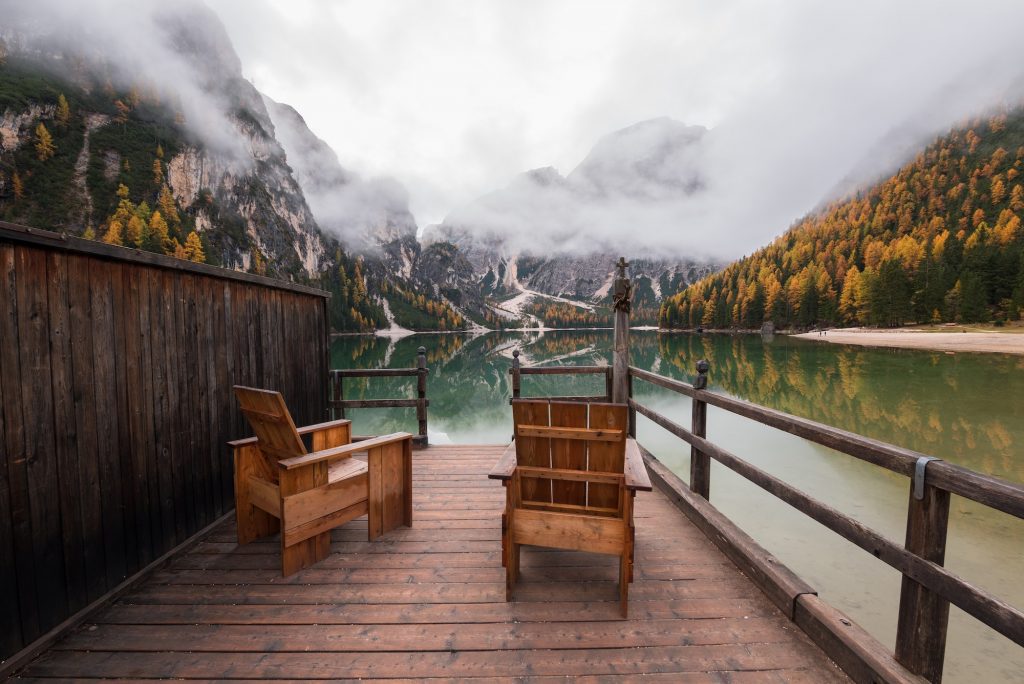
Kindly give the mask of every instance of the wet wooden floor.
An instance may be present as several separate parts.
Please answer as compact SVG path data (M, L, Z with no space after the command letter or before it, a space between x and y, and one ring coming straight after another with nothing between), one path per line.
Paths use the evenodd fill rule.
M373 544L366 542L366 519L355 520L333 532L332 556L312 568L282 580L277 539L236 546L233 521L225 524L40 656L20 673L23 678L244 679L447 678L628 678L680 682L847 682L845 676L658 491L638 494L636 509L636 572L630 591L630 619L619 619L616 558L533 548L523 549L521 580L513 603L505 603L500 550L501 485L485 476L502 451L502 446L436 446L414 453L414 528L396 530Z

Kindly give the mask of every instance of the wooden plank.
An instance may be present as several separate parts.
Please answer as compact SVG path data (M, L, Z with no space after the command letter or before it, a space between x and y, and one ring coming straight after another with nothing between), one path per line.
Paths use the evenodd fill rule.
M0 558L10 560L0 561L0 653L8 654L16 652L24 645L21 630L15 557L13 522L11 515L11 500L8 469L9 452L7 448L4 409L4 377L2 358L0 353L0 445L3 449L3 453L0 457ZM4 284L0 282L0 333L6 333L6 328L2 319L7 308L3 300ZM4 246L0 244L0 264L3 263L3 253Z
M18 360L21 367L21 399L25 423L23 451L14 457L25 459L36 592L35 601L41 629L48 630L60 622L67 613L68 608L60 514L60 483L54 434L51 371L51 348L49 344L46 253L33 247L16 250L15 256L18 330Z
M412 437L411 433L398 432L323 450L320 451L279 461L278 466L284 470L302 469L312 464L334 460L369 450L381 446L393 443L397 443Z
M81 523L81 494L78 475L74 401L74 393L68 285L67 256L61 253L51 252L46 255L49 338L52 353L50 367L53 402L54 439L59 487L60 529L63 543L64 571L68 601L67 611L76 612L86 605L89 599L85 566L85 554ZM0 510L7 510L6 506L0 505ZM0 489L6 489L5 484L0 484ZM7 498L0 492L0 499Z
M286 497L279 504L275 501L275 509L282 509L286 530L299 526L367 499L368 475L364 468L339 481L333 481L323 486ZM257 489L251 488L251 496Z
M625 459L625 440L617 442L593 442L588 444L588 470L620 473L624 473ZM616 430L624 436L628 428L628 413L625 405L601 403L589 404L589 424L591 429L606 430ZM593 483L588 486L588 504L592 506L605 507L617 507L619 502L619 486Z
M587 443L574 439L559 439L551 439L551 461L554 468L577 470L581 471L587 469ZM587 424L587 405L559 402L550 404L550 422L552 427L585 429ZM568 504L586 505L586 481L575 482L557 481L552 483L552 502ZM519 433L523 434L524 426L520 426Z
M120 288L122 293L120 300L121 306L118 317L121 330L121 348L119 374L123 404L121 408L125 456L130 468L129 492L133 505L129 521L135 528L137 569L148 565L156 555L153 548L153 529L151 522L149 455L148 441L152 432L145 423L145 410L152 398L143 391L145 367L151 360L142 352L143 327L148 328L148 319L144 327L140 321L140 283L144 275L133 269L122 267Z
M393 377L416 377L418 373L418 368L378 368L376 369L332 369L331 372L334 377L343 378Z
M369 508L367 500L361 500L345 508L334 511L300 525L286 529L282 534L282 543L287 547L310 539L315 536L325 534L329 535L331 530L357 517L367 516Z
M244 545L262 537L277 533L280 528L278 517L267 511L256 507L251 494L249 484L254 478L270 482L276 473L269 468L256 445L248 445L234 448L235 509L238 543ZM273 498L279 501L279 490Z
M386 444L380 447L381 472L383 477L382 490L383 499L382 514L382 532L386 533L402 525L406 518L406 490L412 485L405 482L405 446L404 442ZM372 452L369 458L374 458Z
M106 264L92 264L89 270L91 300L94 381L96 389L97 423L97 454L99 465L99 490L102 494L103 546L105 550L107 578L106 587L116 586L127 576L128 568L126 548L127 536L125 528L123 484L117 406L118 386L114 360L117 350L114 322L111 270Z
M60 657L55 653L25 669L26 676L66 677L73 676L134 678L145 672L162 672L166 677L181 678L265 677L269 674L284 672L295 678L338 679L381 677L408 677L412 671L419 677L518 677L525 670L534 675L558 675L573 674L614 676L645 673L716 672L777 670L786 667L806 668L817 666L820 684L845 680L839 675L826 669L815 654L784 649L775 644L747 645L742 649L722 644L643 648L574 649L557 651L503 650L452 653L448 650L398 656L392 653L358 653L342 658L325 658L321 653L197 653L175 652L159 653L76 652L75 658Z
M798 597L795 606L794 622L816 643L854 680L860 682L884 682L896 684L927 684L927 680L910 672L898 662L886 647L842 613L829 605L815 595L805 594Z
M87 258L69 255L68 267L69 287L68 295L71 332L72 380L75 389L73 395L79 488L83 495L80 500L81 511L79 520L82 528L87 597L90 602L102 595L108 589L102 515L103 499L93 493L101 491L99 468L98 406L94 373L95 362L92 325L92 302L90 278L91 263Z
M158 484L159 517L161 523L158 549L174 548L176 536L174 480L170 418L169 366L167 360L167 347L169 343L165 326L166 296L164 279L160 271L152 270L147 275L150 294L151 368L154 397L153 408L153 428L155 471Z
M141 605L119 602L93 618L93 623L131 625L160 624L261 625L272 630L272 625L389 624L484 624L496 622L551 622L563 620L568 616L584 621L606 620L622 623L618 611L601 602L586 604L564 601L541 603L385 604L257 605L214 604L210 605ZM667 601L632 601L630 613L631 621L666 619L710 619L778 616L762 597L752 599L682 599Z
M517 463L524 466L551 467L551 453L550 438L527 436L520 437L517 431L514 435ZM547 401L514 400L512 405L514 426L525 425L542 425L549 424L549 405ZM521 480L522 499L551 502L550 482L532 479Z
M514 441L505 448L497 462L488 474L488 479L505 480L510 479L516 467L516 445Z
M604 375L607 370L607 366L554 366L538 367L525 366L520 369L521 375L564 375L585 374Z
M274 630L250 625L97 625L92 629L79 631L57 646L58 651L111 651L144 653L158 651L223 652L294 652L353 653L383 651L408 653L445 650L464 652L509 649L538 651L577 649L584 640L590 648L643 647L710 644L773 643L788 647L793 638L771 618L724 618L715 621L675 619L652 620L624 625L609 621L571 620L567 614L563 620L547 623L487 623L468 628L463 625L326 625L317 631L301 625L280 625Z
M612 442L623 441L623 430L594 430L586 428L562 427L550 427L542 425L519 425L518 435L526 437L547 437L551 439L577 439L585 441L608 441Z
M4 467L6 471L9 502L9 508L1 513L9 516L13 551L11 558L16 583L4 587L5 593L10 592L8 601L17 601L20 621L19 643L23 645L31 642L41 634L38 611L35 605L36 581L30 509L30 493L25 452L25 427L21 389L21 365L19 359L19 341L16 250L12 245L0 243L0 338L6 341L0 347L0 374L4 379L1 385L4 420Z
M247 499L250 504L280 519L282 511L281 498L278 487L261 477L249 474L245 486Z
M534 545L610 554L621 554L626 542L625 523L621 520L583 515L524 509L517 509L511 524L511 538L513 543Z
M626 443L624 472L626 488L635 491L651 491L652 487L649 475L638 444L635 439L629 438Z
M116 446L117 472L120 478L121 510L122 525L125 546L123 550L125 569L124 577L117 578L116 584L142 567L138 537L135 491L135 464L132 450L126 374L126 356L128 349L126 344L125 309L124 265L116 262L108 264L108 296L110 300L110 327L111 333L109 353L112 357L113 384L111 397L112 401L108 408L116 416Z
M172 519L174 530L173 545L186 538L189 518L187 489L188 475L185 469L185 455L182 451L181 420L182 405L180 391L180 331L177 321L178 299L178 284L174 273L160 272L161 284L160 292L161 302L161 327L158 331L165 337L164 354L166 404L163 416L163 426L168 446L165 456L169 465L171 480L171 493L174 513Z
M181 273L196 273L211 276L220 280L234 281L243 286L258 286L271 289L289 291L318 298L328 298L331 293L301 284L240 271L197 263L147 251L106 244L100 241L84 239L73 236L0 221L0 237L5 241L37 246L47 249L56 249L90 257L92 263L101 263L108 260L126 262L143 267L149 266Z

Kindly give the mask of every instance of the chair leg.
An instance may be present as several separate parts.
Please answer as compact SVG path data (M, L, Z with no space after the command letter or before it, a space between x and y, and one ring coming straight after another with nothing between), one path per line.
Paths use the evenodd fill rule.
M508 556L506 566L506 601L512 601L514 585L518 579L519 567L520 545L513 543L509 539L508 544Z
M315 564L329 556L330 552L331 532L327 531L289 546L284 546L282 541L282 576L286 577Z
M620 558L619 588L620 598L620 605L621 613L623 618L628 618L628 603L629 571L629 553L627 549Z
M508 517L506 513L503 513L501 521L501 541L502 545L501 552L502 563L503 567L507 567L508 543L508 536L507 521Z
M628 580L631 584L634 579L635 542L635 528L631 525L628 530L629 537L628 542Z

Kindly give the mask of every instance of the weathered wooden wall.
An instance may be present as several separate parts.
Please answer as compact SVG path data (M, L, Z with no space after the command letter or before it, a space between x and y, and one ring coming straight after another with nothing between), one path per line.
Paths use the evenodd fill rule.
M247 433L230 388L235 383L280 390L300 425L325 419L327 371L326 299L320 291L52 234L0 224L0 661L13 655L232 508L233 504L232 464L225 442Z

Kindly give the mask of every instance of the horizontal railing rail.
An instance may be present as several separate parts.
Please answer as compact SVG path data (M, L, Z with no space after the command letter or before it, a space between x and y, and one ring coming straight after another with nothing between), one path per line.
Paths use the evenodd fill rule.
M416 408L418 428L418 435L414 437L414 441L424 446L428 444L428 419L427 378L429 371L426 365L426 349L420 346L417 351L417 366L413 368L359 369L333 369L329 371L330 380L328 405L333 419L346 418L346 409L379 408ZM344 399L344 379L361 378L378 378L381 377L416 377L416 398L380 399Z
M1024 486L948 463L920 453L766 407L714 393L706 390L708 364L704 360L697 364L698 376L693 385L629 366L630 431L634 436L637 412L691 445L690 490L708 500L711 458L903 573L895 653L897 660L913 672L935 682L941 681L950 602L1017 644L1024 645L1024 612L943 567L949 514L949 494L956 494L1024 520ZM828 447L911 478L906 541L903 546L706 439L706 410L707 404ZM689 430L632 398L634 378L692 398L692 424Z
M591 365L585 366L521 366L519 350L514 350L513 355L513 361L509 371L512 381L512 399L523 398L521 394L521 376L526 375L603 375L605 379L605 395L595 395L545 396L544 399L555 401L584 402L606 402L611 401L613 371L612 367Z

